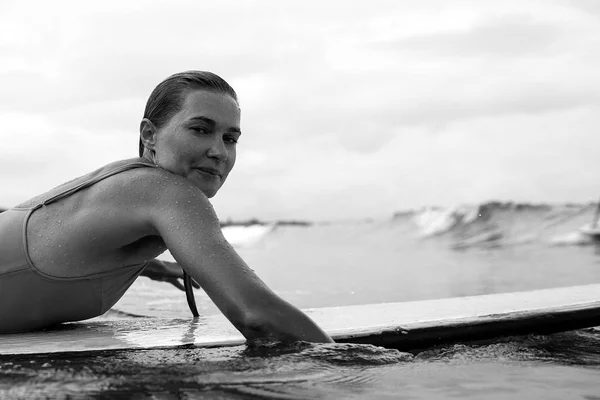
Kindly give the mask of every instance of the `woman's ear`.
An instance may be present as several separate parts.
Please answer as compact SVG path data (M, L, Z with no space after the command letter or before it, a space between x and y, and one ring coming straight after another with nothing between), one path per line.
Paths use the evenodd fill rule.
M148 150L153 151L156 143L156 134L157 130L154 124L147 118L143 118L140 124L140 141L144 148Z

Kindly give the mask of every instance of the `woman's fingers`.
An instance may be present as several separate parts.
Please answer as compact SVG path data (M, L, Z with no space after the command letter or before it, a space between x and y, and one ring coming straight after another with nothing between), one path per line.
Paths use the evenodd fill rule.
M175 262L172 262L155 259L150 262L146 268L143 275L148 277L153 280L166 282L170 283L180 290L185 291L184 285L182 283L181 279L183 279L183 271L179 264ZM191 283L194 288L198 289L201 287L195 280L191 279Z
M183 271L179 264L174 262L164 261L162 261L166 268L164 269L168 270L171 276L175 276L178 278L183 278ZM191 279L192 286L197 289L201 288L200 287L200 286L195 280ZM182 290L184 290L182 285L181 285L178 280L178 285L175 285Z
M182 291L185 291L185 289L183 285L180 280L181 279L174 278L176 279L169 279L166 281L170 283L173 285L177 288Z

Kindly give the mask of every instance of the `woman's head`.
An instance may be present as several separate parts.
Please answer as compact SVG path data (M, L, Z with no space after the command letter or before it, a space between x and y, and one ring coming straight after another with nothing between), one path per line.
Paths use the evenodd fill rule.
M192 71L174 75L159 84L149 98L144 115L140 125L140 155L163 169L184 177L202 190L206 196L211 197L215 195L225 181L236 161L236 144L241 134L240 125L240 111L236 93L225 81L216 75L208 72Z
M186 94L194 90L206 90L229 95L238 103L238 99L235 90L223 79L219 76L211 72L191 70L171 75L155 87L147 101L143 117L152 122L157 129L162 128L176 113L180 111L186 97ZM139 156L141 157L144 152L144 146L140 138L139 145Z

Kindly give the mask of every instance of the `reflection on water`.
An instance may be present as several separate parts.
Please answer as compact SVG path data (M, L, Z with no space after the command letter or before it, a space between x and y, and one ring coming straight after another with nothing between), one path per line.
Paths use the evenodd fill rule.
M344 344L316 344L300 343L285 345L270 343L228 348L171 350L126 351L114 353L79 355L66 358L44 356L0 358L0 393L6 398L33 398L44 396L112 398L122 396L140 398L235 398L300 399L320 398L329 399L352 398L386 399L401 398L433 399L440 398L542 398L546 399L595 398L600 392L600 332L595 329L553 335L508 338L490 343L456 345L432 349L415 355L368 345Z

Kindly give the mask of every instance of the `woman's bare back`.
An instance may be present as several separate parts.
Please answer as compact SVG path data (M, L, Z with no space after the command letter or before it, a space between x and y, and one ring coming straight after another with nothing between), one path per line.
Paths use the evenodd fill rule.
M32 214L27 225L27 235L29 255L34 265L41 271L51 276L62 277L78 277L108 272L114 269L143 263L154 258L166 249L164 242L144 219L144 214L147 210L147 201L139 201L152 195L152 191L161 189L139 182L145 180L151 181L151 176L162 172L154 168L135 168L110 176L72 194L36 209ZM57 189L53 190L37 198L37 202L47 200L57 193ZM30 201L19 206L32 206Z

